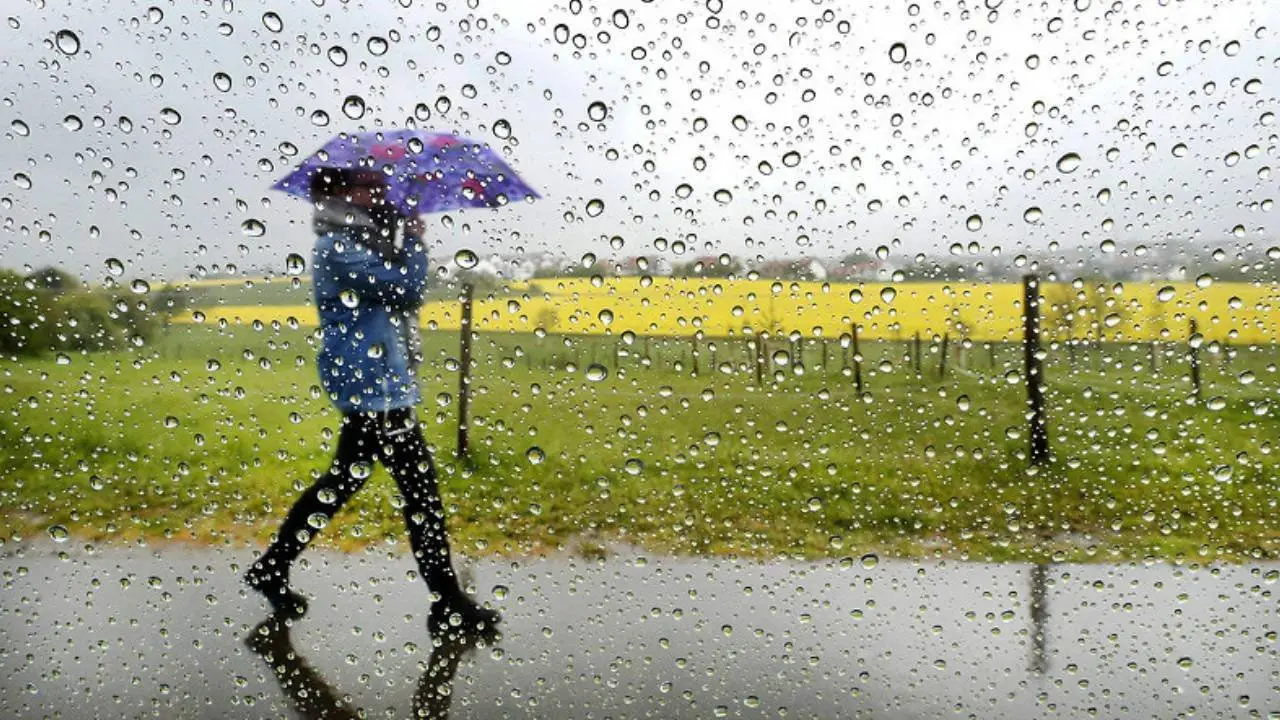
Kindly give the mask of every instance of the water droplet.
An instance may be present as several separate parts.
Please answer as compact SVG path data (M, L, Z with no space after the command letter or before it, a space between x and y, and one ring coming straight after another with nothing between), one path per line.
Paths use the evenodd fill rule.
M295 253L291 253L287 255L285 262L287 275L296 276L301 275L306 269L306 262L302 255Z
M957 408L962 412L967 412L971 406L971 402L969 396L963 394L957 397L956 402Z
M1111 198L1111 191L1107 188L1102 188L1097 194L1096 198L1100 205L1107 205Z
M284 27L284 22L280 15L274 12L270 12L263 13L262 22L265 28L274 33L278 33L282 31Z
M1005 373L1004 379L1008 385L1018 385L1021 381L1021 374L1016 370L1011 370Z
M1024 221L1028 223L1035 223L1041 220L1042 216L1042 210L1038 207L1029 207L1024 212Z
M1059 171L1065 174L1071 173L1078 169L1082 161L1080 156L1073 152L1062 155L1057 161L1056 166Z
M69 56L75 56L80 50L81 44L80 39L76 33L68 29L61 29L55 35L55 42L56 46L60 51Z
M1175 297L1176 292L1174 287L1166 285L1157 290L1157 299L1161 302L1167 302L1171 300Z
M369 53L374 56L380 56L386 53L389 48L389 44L387 40L380 36L372 36L367 41L366 46Z
M708 432L704 437L703 442L709 447L714 447L720 445L721 438L719 434L713 431L714 432Z
M1159 64L1157 68L1157 74L1160 76L1167 76L1171 74L1173 70L1173 63L1170 61L1166 61Z
M345 307L354 309L359 305L360 301L359 295L355 291L348 288L341 291L339 295L340 300Z
M78 116L71 114L64 117L63 122L64 128L73 132L78 131L83 128L83 122Z
M529 463L533 465L541 464L545 459L545 453L539 446L532 446L526 450L526 457Z
M232 77L226 73L219 72L214 74L213 81L215 88L221 92L228 92L232 86Z
M509 587L499 584L493 587L491 591L495 599L502 600L506 598L509 592Z
M595 101L590 103L587 109L587 114L590 119L595 122L602 122L608 117L608 108L606 104L600 101Z
M745 131L748 127L749 124L744 115L735 115L732 119L731 123L734 128L740 131Z
M978 214L973 214L966 219L965 226L970 231L979 231L983 226L983 218Z
M179 420L176 416L169 415L164 418L163 423L164 428L172 429L176 428L180 425Z
M336 45L328 48L326 55L330 62L337 67L342 67L347 63L348 57L347 51L341 46Z
M62 352L58 352L55 356L55 364L64 366L71 364L71 360L70 356Z
M1203 273L1196 278L1195 283L1197 288L1204 289L1209 287L1213 284L1213 279L1211 275L1207 273Z
M362 97L358 95L349 95L344 100L342 106L342 112L349 118L353 120L357 120L363 117L366 111L366 104Z
M508 120L500 119L494 122L492 126L492 131L497 138L505 140L509 139L512 135L512 127Z
M373 469L372 463L364 461L358 461L350 465L349 470L352 477L358 480L366 479L371 476Z
M868 570L873 569L878 566L879 560L878 554L869 553L862 556L860 560L861 565L863 568Z
M808 499L807 504L808 510L812 512L820 511L823 505L821 497L813 496Z
M713 197L716 201L722 204L727 204L731 202L733 198L731 192L727 189L719 189L714 192Z
M1243 88L1245 93L1250 94L1256 94L1261 90L1262 82L1259 78L1254 78L1246 82Z
M50 525L48 529L48 533L53 542L60 543L64 542L69 539L70 534L67 528L60 524Z
M629 16L626 10L622 9L618 9L613 12L611 19L615 28L620 29L626 29L629 25Z
M602 199L594 198L589 200L585 209L586 214L590 217L598 217L604 211L605 205Z
M456 252L454 259L456 265L461 269L468 270L476 267L479 263L479 259L476 253L468 249L461 249Z
M598 318L602 325L609 326L614 321L614 315L611 310L606 308L601 310L598 314Z
M1036 54L1031 54L1026 57L1025 62L1026 67L1033 70L1039 67L1040 61L1040 57Z
M1187 154L1188 150L1187 146L1183 143L1176 143L1171 150L1171 154L1175 157L1183 157Z
M586 379L593 382L598 382L606 379L608 375L608 371L606 367L598 363L592 363L586 368L585 375Z
M266 225L259 220L251 218L242 222L241 226L241 230L244 235L250 237L262 237L266 231Z
M327 526L329 518L326 514L317 512L309 515L307 518L306 522L308 526L315 530L320 530Z
M1239 53L1240 47L1240 43L1234 40L1227 43L1226 44L1223 49L1224 53L1228 56L1234 57Z
M644 469L644 463L637 458L628 458L624 464L624 471L628 474L634 476L640 475Z
M849 298L852 303L860 303L863 298L863 294L861 290L857 288L855 288L849 291Z
M133 293L141 295L146 294L151 290L148 282L139 278L132 281L130 285L130 288Z
M319 127L323 127L328 125L330 121L329 115L324 110L316 110L311 114L310 119L313 125Z
M880 290L880 297L883 302L888 303L892 303L896 298L897 290L891 286L886 286Z
M24 137L29 136L30 132L29 126L23 121L19 119L16 119L11 122L11 129L16 135Z
M26 189L30 189L33 185L31 178L26 173L17 172L13 177L14 182L19 188Z
M892 62L897 63L901 63L905 62L907 55L907 49L904 43L899 42L892 45L889 50L889 57Z
M164 123L172 126L180 124L182 118L179 112L172 108L167 107L160 110L160 118Z
M790 151L782 156L782 162L785 167L795 167L801 162L801 154L797 151Z

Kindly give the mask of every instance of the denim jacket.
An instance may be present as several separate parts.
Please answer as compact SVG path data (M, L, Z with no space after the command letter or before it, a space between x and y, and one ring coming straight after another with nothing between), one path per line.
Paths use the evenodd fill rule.
M415 372L421 358L418 337L418 310L422 303L428 276L428 257L419 237L406 237L399 261L386 260L367 246L368 230L358 224L323 223L317 216L317 239L313 253L314 296L321 323L322 343L318 358L318 368L323 386L336 407L345 414L364 411L382 412L415 406L421 400Z

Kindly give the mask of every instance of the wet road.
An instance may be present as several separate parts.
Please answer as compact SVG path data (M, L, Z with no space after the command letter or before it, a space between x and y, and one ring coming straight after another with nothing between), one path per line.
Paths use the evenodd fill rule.
M71 541L5 547L0 562L0 717L125 717L202 718L243 717L496 717L693 718L714 717L1017 718L1050 717L1280 717L1279 566L1067 565L1038 566L852 559L819 564L649 557L625 553L604 561L561 559L482 560L470 568L477 594L504 612L504 635L496 643L460 654L435 647L426 629L426 592L404 556L311 553L295 582L311 599L311 612L285 635L260 636L253 650L243 641L267 614L262 600L241 590L236 568L252 557L248 550L86 548Z

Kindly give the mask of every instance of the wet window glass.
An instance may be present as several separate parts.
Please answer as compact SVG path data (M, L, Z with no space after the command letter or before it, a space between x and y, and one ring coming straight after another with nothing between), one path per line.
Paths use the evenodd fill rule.
M34 0L4 6L0 69L0 716L35 717L1276 717L1280 521L1280 244L1274 169L1280 149L1280 5L1265 0L832 2L310 2Z

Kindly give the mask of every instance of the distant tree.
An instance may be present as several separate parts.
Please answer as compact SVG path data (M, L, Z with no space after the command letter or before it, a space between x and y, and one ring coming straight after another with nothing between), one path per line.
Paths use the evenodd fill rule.
M61 292L68 291L82 286L81 282L74 276L56 267L46 267L37 270L26 277L39 288Z
M478 272L470 270L459 270L455 277L456 287L460 289L463 285L472 285L474 296L481 297L497 292L502 284L497 276L488 273Z
M0 352L11 355L31 355L60 350L101 350L118 348L131 341L145 342L154 336L167 310L140 302L134 297L113 295L110 291L88 289L65 272L50 267L25 277L11 270L0 270Z
M713 256L703 256L687 262L674 264L672 268L672 275L678 277L703 277L716 278L739 277L743 275L745 271L744 267L740 260L732 258L726 263L722 263L719 257Z

